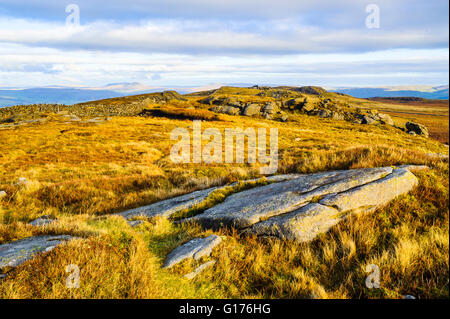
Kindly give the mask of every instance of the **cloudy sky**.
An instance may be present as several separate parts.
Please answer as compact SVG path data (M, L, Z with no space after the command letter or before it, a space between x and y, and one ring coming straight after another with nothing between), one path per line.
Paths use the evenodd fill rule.
M119 82L138 82L150 86L204 86L220 83L237 83L339 86L427 85L448 84L449 58L449 31L448 0L310 0L126 0L97 1L93 0L0 0L0 87L30 87L55 85L96 87ZM379 27L367 27L376 25L376 12L370 4L375 4L379 11ZM79 26L75 13L79 8Z

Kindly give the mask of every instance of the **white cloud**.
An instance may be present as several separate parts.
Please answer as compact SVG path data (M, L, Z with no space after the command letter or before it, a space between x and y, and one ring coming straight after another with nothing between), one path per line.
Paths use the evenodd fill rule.
M365 7L370 1L342 0L299 1L285 0L230 0L226 2L209 0L183 0L147 1L139 0L99 2L94 0L76 0L81 10L81 27L73 29L65 26L65 4L58 1L24 0L2 0L0 23L0 86L19 86L63 84L100 86L112 82L141 82L147 85L207 85L211 83L238 82L280 84L310 84L336 86L362 84L412 84L439 84L448 82L448 14L442 10L449 5L446 1L378 0L382 12L380 29L367 29L364 24L366 14Z
M360 28L324 31L317 27L301 24L295 21L268 20L259 26L249 29L247 22L234 22L232 26L228 22L161 20L141 22L137 24L120 24L104 21L100 21L74 28L69 28L62 24L19 19L4 18L0 20L0 42L25 44L31 46L51 47L69 50L78 49L119 51L123 52L213 54L288 54L344 52L359 52L400 48L424 48L448 46L448 31L425 29L419 26L406 32L402 30L379 30L367 29L362 23Z
M173 54L153 54L118 52L94 52L85 50L69 51L39 47L31 48L15 44L0 45L0 86L19 86L60 84L71 85L101 86L113 82L139 82L149 85L171 86L180 85L193 86L219 82L224 83L244 82L249 83L290 84L345 85L374 81L378 83L384 75L385 85L428 83L433 84L445 83L448 72L448 51L443 49L423 50L395 50L361 53L281 55L267 56L252 55L226 56L205 56ZM44 66L53 72L45 72Z

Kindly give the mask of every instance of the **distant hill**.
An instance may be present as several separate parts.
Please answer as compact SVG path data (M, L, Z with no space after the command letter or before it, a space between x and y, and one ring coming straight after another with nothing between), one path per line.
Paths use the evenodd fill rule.
M64 104L69 105L89 101L123 96L127 94L116 91L110 90L75 89L73 88L34 88L32 89L14 90L6 89L0 90L0 107L18 105L41 104Z
M361 98L384 97L417 97L429 99L449 99L449 85L444 86L430 87L425 86L411 87L397 87L375 88L342 88L328 89L332 92L337 92L347 94L356 97Z
M137 83L114 83L98 88L74 88L54 87L23 89L0 89L0 107L19 105L42 104L62 104L69 105L91 101L95 101L113 98L123 97L132 94L147 94L165 90L174 89L180 94L195 92L196 95L206 93L202 90L212 89L211 92L218 90L221 86L215 85L200 87L152 87ZM329 92L336 92L345 94L360 98L385 97L414 97L430 99L449 99L449 87L447 85L434 87L430 86L403 87L341 88L328 89ZM304 93L322 93L326 90L313 86L303 87L279 86L272 86L279 89L287 89ZM233 87L252 87L248 84L233 85ZM311 90L300 92L306 88ZM222 90L225 88L231 86L223 86Z

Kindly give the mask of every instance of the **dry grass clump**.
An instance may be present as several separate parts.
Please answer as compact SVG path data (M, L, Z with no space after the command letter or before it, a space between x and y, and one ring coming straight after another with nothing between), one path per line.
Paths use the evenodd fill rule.
M202 109L186 108L161 108L157 109L145 109L138 115L142 116L165 117L171 119L192 120L215 121L220 120L220 116L217 114L207 110Z

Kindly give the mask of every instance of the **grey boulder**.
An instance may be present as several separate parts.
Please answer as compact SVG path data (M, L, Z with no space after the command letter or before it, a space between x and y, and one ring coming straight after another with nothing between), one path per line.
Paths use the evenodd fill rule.
M50 216L48 215L44 215L46 216L42 216L30 222L29 224L36 227L41 227L49 225L56 221L56 219L54 219Z
M222 238L216 235L212 235L205 238L196 238L176 248L168 255L164 264L162 268L168 268L172 267L176 264L184 260L192 258L196 260L200 259L201 257L210 255L213 249L222 242Z
M428 138L429 134L427 127L421 124L413 122L407 122L405 126L408 133L409 132L413 132L417 134L418 135L422 135Z
M36 236L0 245L0 269L7 267L15 267L34 257L38 253L50 251L60 244L73 238L75 238L67 235L59 235L57 236Z
M248 104L250 105L246 106L243 112L243 115L248 116L254 116L259 115L261 107L257 104Z

